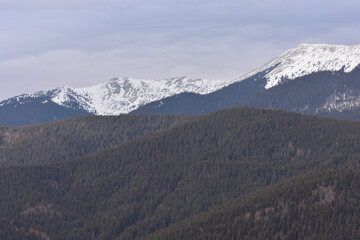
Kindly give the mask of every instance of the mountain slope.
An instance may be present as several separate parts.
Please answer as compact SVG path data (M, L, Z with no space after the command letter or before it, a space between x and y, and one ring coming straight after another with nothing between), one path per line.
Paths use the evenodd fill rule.
M119 116L92 116L48 123L40 125L36 125L19 127L0 127L0 166L19 164L34 164L65 161L119 145L124 142L133 140L140 137L167 129L192 119L186 116L171 116L167 115L159 116L137 116L121 115Z
M83 239L95 238L100 239L136 239L180 221L225 203L260 188L318 168L324 168L340 165L359 165L360 153L358 147L360 143L360 124L356 122L335 120L279 111L263 110L245 108L226 110L207 115L162 132L119 145L120 146L75 160L50 165L0 168L0 211L4 220L14 223L17 228L26 230L33 229L48 234L50 238Z
M148 237L147 239L197 239L280 239L360 239L358 228L360 216L360 191L360 168L354 168L345 169L338 168L325 171L316 171L261 190L242 198L227 204L221 208L201 215Z
M192 94L190 98L188 95L182 94L164 99L140 107L132 113L155 114L163 113L182 114L199 114L206 113L232 106L250 106L274 108L313 114L318 114L343 118L360 119L360 99L358 82L360 77L359 65L360 61L360 45L350 46L343 46L319 44L312 45L304 44L288 51L256 70L238 79L232 84L222 89L206 95L200 95ZM316 99L310 102L309 99Z
M11 126L17 126L35 124L54 121L83 116L92 115L92 114L86 111L76 108L70 108L59 105L51 101L50 97L44 96L29 96L23 95L18 97L6 100L0 103L0 125Z
M191 92L201 94L206 94L221 88L229 84L229 82L213 80L191 79L184 77L161 80L132 79L128 78L115 78L110 80L93 86L82 88L76 88L64 87L30 94L26 94L19 96L0 102L0 124L12 126L32 124L86 115L117 115L129 112L144 104L177 94L185 92Z
M279 109L304 113L309 114L351 119L360 120L360 68L355 68L352 72L346 73L342 71L334 72L327 71L325 72L319 72L306 76L300 77L293 81L289 81L288 83L279 85L239 102L238 105L244 105L264 108Z
M322 72L326 71L335 72L342 70L346 73L353 71L360 63L360 44L351 46L322 44L301 44L285 52L272 60L261 67L238 79L239 81L243 80L260 72L267 71L269 72L263 77L267 79L266 89L268 89L288 81L317 72Z
M243 101L256 94L263 91L266 84L264 77L267 71L261 72L242 81L234 83L210 94L205 95L201 95L193 93L183 93L144 105L131 112L131 114L201 114L210 113L219 110L235 106L239 102Z

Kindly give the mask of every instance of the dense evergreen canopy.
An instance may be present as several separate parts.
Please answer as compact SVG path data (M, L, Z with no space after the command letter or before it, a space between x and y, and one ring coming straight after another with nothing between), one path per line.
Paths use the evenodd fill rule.
M196 240L217 239L322 239L360 239L360 226L360 193L359 189L360 183L360 168L335 168L325 171L316 171L258 191L233 201L218 209L200 215L147 237L147 239L192 239Z
M194 219L209 232L198 236L206 238L212 233L220 239L235 236L264 237L259 234L259 224L254 219L257 211L262 210L259 220L263 220L271 214L267 208L281 208L280 203L276 204L279 199L285 204L289 201L289 214L293 214L291 203L303 200L315 209L324 209L310 204L322 200L322 189L331 189L337 198L342 194L336 186L347 188L336 177L340 174L330 175L335 171L321 172L318 179L316 174L301 177L262 191L261 188L319 169L333 168L339 166L349 168L344 172L358 171L360 155L360 122L344 121L271 110L249 108L225 110L194 118L175 126L179 119L168 117L173 122L165 123L156 126L166 126L167 130L124 142L116 147L99 151L76 159L39 165L8 166L0 168L0 188L1 236L8 236L15 228L21 236L57 239L135 239L145 237L152 233L170 236L177 229L182 229L179 237L198 232L186 226L187 219L202 213L200 220ZM238 212L246 214L250 212L249 220L239 233L233 232L238 225L230 225L233 215L226 216L229 210L216 210L214 214L223 214L224 224L220 226L208 224L215 209L240 197L235 203ZM264 233L282 237L299 230L303 223L301 218L290 215L292 219L279 229L269 225ZM178 225L164 232L156 232L185 220L185 225ZM330 227L318 221L319 234ZM306 188L291 198L292 186L295 192L302 186ZM359 181L350 179L348 183L355 188ZM309 219L308 213L304 213L304 219ZM343 200L352 201L351 195ZM338 209L346 210L343 203ZM319 195L311 195L318 189ZM271 219L277 220L276 213ZM340 231L348 231L347 227Z
M0 127L0 165L31 164L45 163L68 160L101 150L116 146L124 142L178 125L185 121L190 120L191 116L172 116L168 115L156 116L139 116L121 115L119 116L92 116L48 123L40 125L17 127Z

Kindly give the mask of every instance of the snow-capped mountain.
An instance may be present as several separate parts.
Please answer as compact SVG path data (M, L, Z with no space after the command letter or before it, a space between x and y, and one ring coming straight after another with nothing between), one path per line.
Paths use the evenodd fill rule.
M261 67L239 78L229 81L191 79L184 77L161 80L122 78L117 78L89 87L79 88L63 87L31 94L25 94L0 102L0 125L23 125L92 114L99 115L115 115L128 113L149 114L202 114L234 106L251 106L267 108L275 108L312 114L319 114L329 116L345 117L360 120L360 45L349 46L321 44L302 44L285 52ZM358 117L354 117L354 111L359 111Z
M260 72L266 72L265 77L267 81L265 88L268 89L284 82L284 80L291 80L317 72L324 71L339 71L343 69L344 72L348 73L354 70L360 63L360 44L351 46L322 44L300 44L300 45L285 52L267 63L261 67L237 79L239 81L246 79Z
M162 80L139 79L125 78L114 78L102 83L93 86L81 88L64 87L17 96L0 102L0 125L27 124L26 118L31 118L30 124L53 120L64 119L63 114L56 114L59 112L66 113L66 118L92 114L99 115L115 115L128 113L145 104L184 92L189 92L199 94L207 94L217 90L232 83L227 81L199 79L192 79L185 77L181 77ZM21 115L25 110L27 113L25 118ZM34 114L25 106L30 106ZM46 115L50 110L51 108L51 114ZM13 116L10 121L9 116Z
M237 79L230 85L207 95L199 96L181 94L162 100L160 106L159 101L145 105L133 112L151 114L157 113L190 114L201 114L233 106L251 106L267 108L275 108L312 114L359 119L353 115L354 111L360 111L360 45L349 46L321 44L302 44L287 51L255 70ZM188 104L188 108L181 106L181 104Z
M207 94L223 87L231 83L217 80L191 79L184 77L161 80L137 79L127 78L115 78L110 80L90 87L80 88L75 88L65 87L56 89L51 99L53 102L66 107L70 107L74 101L78 102L79 108L98 115L116 115L130 112L145 104L167 97L184 92L191 92L201 94Z

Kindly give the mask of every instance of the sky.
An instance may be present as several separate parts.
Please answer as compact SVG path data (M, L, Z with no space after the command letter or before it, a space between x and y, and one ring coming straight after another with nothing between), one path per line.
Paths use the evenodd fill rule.
M146 0L0 0L0 100L18 95L62 86L81 87L91 86L115 77L127 77L145 79L163 79L184 76L195 78L230 80L237 78L264 64L281 53L302 43L321 43L351 45L360 44L360 18L358 12L360 8L360 1L354 0L291 0Z

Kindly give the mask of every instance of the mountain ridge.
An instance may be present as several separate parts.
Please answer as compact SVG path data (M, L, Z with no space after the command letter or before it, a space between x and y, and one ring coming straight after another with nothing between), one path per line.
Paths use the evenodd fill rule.
M23 164L30 165L54 162L61 162L117 146L125 142L129 141L164 130L174 127L194 118L189 116L175 116L171 115L151 116L119 115L121 116L88 116L36 125L16 127L0 127L0 167Z
M286 51L268 62L262 66L237 79L237 81L241 81L263 71L268 71L266 75L264 76L268 81L265 87L267 89L271 88L282 83L284 79L291 80L317 72L324 71L331 71L335 72L343 69L344 73L348 73L355 69L360 63L360 44L348 46L344 45L318 44L307 44L303 43Z
M126 113L151 114L202 114L230 107L242 106L238 102L245 102L253 97L264 93L275 88L306 77L310 78L318 73L327 72L333 73L335 77L344 78L346 74L353 73L360 65L360 44L351 46L323 44L301 44L286 51L262 66L239 78L228 81L193 79L182 77L158 80L123 78L115 78L92 86L81 88L64 87L22 95L0 102L0 125L22 125L38 123L86 115L116 115ZM329 112L328 116L334 115L343 116L338 113L360 109L360 88L343 90L334 88L332 93L325 97L326 101L321 100L321 106L316 106L317 110L321 108ZM29 113L22 117L21 113L27 111L26 106L31 106L37 113L33 116ZM292 111L293 108L300 109L307 106L298 106L285 109L280 106L271 107ZM317 85L318 81L314 77L312 84ZM300 88L297 92L306 90ZM317 114L316 110L310 114ZM273 96L274 100L279 96ZM306 96L312 98L315 96ZM319 92L315 94L323 94Z
M142 106L133 112L139 114L163 114L167 113L178 114L202 114L228 107L249 106L282 110L347 119L360 120L360 87L358 83L360 79L360 45L348 46L327 45L323 44L313 45L303 44L287 51L263 66L249 73L228 86L206 95L192 95L191 98L182 94L171 97Z
M36 98L45 98L44 102L51 101L61 106L69 108L75 108L89 112L90 114L101 115L117 115L127 113L144 104L170 96L184 92L191 92L201 94L207 94L225 86L231 83L231 81L225 81L201 79L193 79L185 77L178 77L162 80L140 79L136 79L126 77L122 78L114 78L104 82L90 86L81 88L73 88L68 86L60 87L53 89L41 91L29 94L23 94L0 102L0 107L10 103L16 101L20 104L24 104L27 99Z

